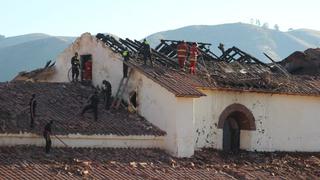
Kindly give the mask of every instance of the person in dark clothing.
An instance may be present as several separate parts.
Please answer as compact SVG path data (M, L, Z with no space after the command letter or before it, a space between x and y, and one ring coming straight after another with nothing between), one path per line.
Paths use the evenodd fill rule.
M222 43L220 43L218 47L222 53L222 55L225 53L224 44Z
M112 87L110 82L105 80L103 80L102 89L104 102L104 106L106 110L109 110L110 108L111 103Z
M80 62L78 58L78 53L76 52L74 56L73 56L71 60L72 70L72 79L73 83L74 81L78 81L79 73L80 66Z
M128 62L130 57L129 50L128 52L127 46L123 52L122 51L122 55L123 57L125 62ZM128 74L128 67L124 62L123 64L123 78L127 78Z
M45 150L46 153L50 153L50 151L52 143L51 138L50 136L52 132L52 128L53 120L50 121L50 122L46 124L44 128L43 135L45 139L46 143Z
M99 101L98 92L96 91L95 90L94 94L91 95L88 100L88 104L82 109L81 116L83 116L83 115L86 111L91 109L93 111L94 115L94 120L97 121L98 117L98 107Z
M32 129L34 128L35 112L37 104L36 97L36 95L34 94L32 94L32 97L29 102L30 116L30 121L31 119L30 124L30 128Z
M151 66L153 66L152 58L151 57L151 49L149 44L146 39L144 39L142 45L140 49L140 51L143 55L144 65L148 64L147 63L148 58L150 61Z

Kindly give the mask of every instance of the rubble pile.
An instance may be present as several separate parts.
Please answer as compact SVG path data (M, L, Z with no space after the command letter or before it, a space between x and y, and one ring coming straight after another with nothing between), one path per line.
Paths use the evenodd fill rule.
M43 179L47 178L54 179L200 179L268 179L272 178L279 179L320 179L320 153L264 153L248 152L242 151L237 154L226 154L220 151L210 149L206 149L195 152L194 156L190 158L176 158L169 155L162 150L154 149L96 149L82 148L78 149L62 148L53 149L52 155L45 155L42 148L37 147L17 146L19 147L0 148L0 177L4 177L16 179L27 177L34 179Z
M315 48L317 49L308 49L303 52L297 51L292 54L286 58L282 61L279 63L282 65L291 73L297 75L308 75L319 76L320 74L320 48Z
M32 71L28 72L26 72L24 71L19 73L12 81L23 81L40 82L45 82L49 80L54 73L55 72L54 68L55 62L52 62L50 59L43 68L36 69Z

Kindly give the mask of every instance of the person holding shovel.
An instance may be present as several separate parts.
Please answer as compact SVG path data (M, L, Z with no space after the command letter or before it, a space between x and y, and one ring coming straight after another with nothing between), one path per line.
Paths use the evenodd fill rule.
M46 124L44 128L43 135L45 139L46 142L45 151L47 154L50 153L52 143L51 138L50 136L52 132L52 128L53 120L50 121L50 122Z

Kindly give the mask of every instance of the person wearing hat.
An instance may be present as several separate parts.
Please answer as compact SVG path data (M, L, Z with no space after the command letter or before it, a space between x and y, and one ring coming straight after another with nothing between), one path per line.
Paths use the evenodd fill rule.
M184 67L187 56L188 46L186 42L184 41L180 41L178 45L177 46L177 53L178 61L180 69L183 69Z
M149 58L151 66L153 66L153 64L151 56L151 49L149 44L147 40L145 38L142 43L142 45L139 50L143 55L144 65L147 65L147 61Z
M128 50L126 46L124 50L122 53L123 59L124 57L123 61L125 62L128 62L130 57L129 51ZM128 74L128 67L124 62L123 64L123 78L127 78Z
M77 81L78 81L79 74L80 70L80 60L78 58L78 53L76 52L74 56L73 56L71 60L72 72L72 82Z
M199 49L198 51L197 43L194 42L191 47L190 50L190 73L194 75L195 75L196 71L196 66L197 58L200 53Z

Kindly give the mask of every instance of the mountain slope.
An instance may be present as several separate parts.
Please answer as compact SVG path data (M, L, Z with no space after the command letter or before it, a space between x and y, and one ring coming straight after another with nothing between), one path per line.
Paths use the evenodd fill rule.
M320 41L320 31L311 30L307 29L300 29L298 30L290 31L287 33L291 34L296 37L300 39L304 39L303 40L311 45L318 45L319 47Z
M1 48L0 49L0 65L1 63L0 70L1 74L0 75L0 81L5 81L10 80L21 71L26 71L41 67L45 65L46 61L53 59L69 45L70 41L63 38L55 37L48 36L47 38L41 38L36 40L28 41L27 42Z
M224 43L226 48L236 46L241 49L266 62L269 62L262 53L264 52L268 54L276 60L282 60L296 50L303 51L308 48L312 48L320 46L320 32L308 30L299 30L287 32L283 32L264 28L248 24L238 23L231 24L227 24L208 26L204 25L194 26L189 26L178 29L156 33L149 36L147 38L152 46L158 45L160 39L169 39L207 42L212 43L211 49L218 55L221 55L220 51L216 48L220 42Z
M50 37L50 35L39 33L32 33L34 34L29 34L17 36L4 38L0 41L0 48L2 48L16 45L27 42L37 40L48 38Z
M222 54L217 47L220 42L224 43L226 48L236 46L241 49L258 58L265 62L271 62L261 53L265 52L276 60L281 60L285 58L295 51L303 51L309 48L313 48L320 47L320 31L306 29L302 29L285 32L277 31L243 23L232 23L234 24L212 25L213 26L205 25L189 26L173 30L165 31L153 34L147 37L153 47L157 45L160 39L182 40L207 42L212 43L211 49L218 55ZM43 66L48 59L53 59L76 39L73 37L56 37L45 34L36 33L38 34L30 34L19 36L6 38L0 35L0 81L4 81L11 80L19 71L29 70Z

